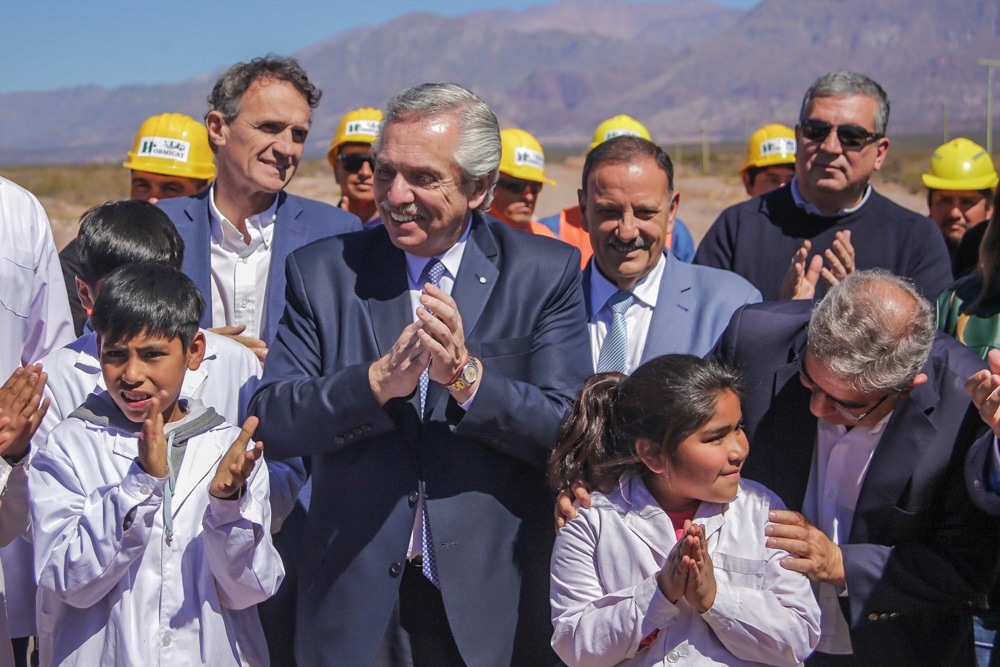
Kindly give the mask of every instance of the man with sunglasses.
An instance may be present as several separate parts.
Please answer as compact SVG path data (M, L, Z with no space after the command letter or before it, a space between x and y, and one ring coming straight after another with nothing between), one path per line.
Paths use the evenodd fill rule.
M364 229L372 229L381 224L373 192L373 159L371 153L371 146L377 138L379 125L382 119L382 111L372 108L360 108L347 113L342 118L328 150L328 160L333 168L335 179L341 191L340 208L357 216L362 222Z
M513 228L556 239L555 234L546 226L532 219L537 200L544 184L555 185L555 182L545 177L545 159L540 143L529 133L521 129L510 128L501 130L502 151L499 178L494 190L494 198L489 211L490 216L504 222Z
M774 512L766 532L768 546L790 552L782 566L805 573L815 584L823 615L821 644L807 665L974 665L971 619L961 607L987 590L997 553L996 521L974 507L964 485L963 461L982 426L964 388L966 378L984 368L981 359L949 337L935 335L933 308L908 281L879 269L849 274L814 307L810 302L773 302L747 306L737 312L713 354L744 369L747 391L742 418L754 449L742 472L780 494L790 510Z
M834 72L817 79L805 94L796 131L795 176L788 185L725 210L707 232L696 253L695 263L731 270L743 276L760 289L765 299L822 297L827 288L855 270L879 267L910 278L924 295L932 299L952 281L949 254L937 226L927 218L903 208L875 192L869 183L872 175L882 167L890 145L885 133L889 117L889 98L879 84L866 76L852 72Z

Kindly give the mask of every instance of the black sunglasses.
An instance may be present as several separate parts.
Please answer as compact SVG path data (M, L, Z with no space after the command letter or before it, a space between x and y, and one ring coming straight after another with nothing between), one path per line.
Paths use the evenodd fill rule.
M862 147L871 139L877 140L883 138L885 134L870 132L862 127L852 124L836 125L836 132L840 145L846 149L857 149ZM822 142L827 138L835 126L828 122L820 120L808 119L800 122L800 127L803 137L812 142Z
M370 154L364 153L341 153L337 158L344 170L349 173L356 173L360 171L363 164L367 162L371 170L374 170L374 159Z
M521 179L500 178L496 184L512 194L520 194L524 192L525 188L529 188L532 195L537 196L541 190L543 184L538 182Z

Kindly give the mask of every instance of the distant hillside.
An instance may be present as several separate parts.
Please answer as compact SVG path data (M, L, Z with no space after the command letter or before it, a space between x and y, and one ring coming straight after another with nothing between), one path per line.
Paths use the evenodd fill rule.
M747 12L699 0L641 4L622 0L567 0L525 11L485 11L452 18L416 13L384 25L350 30L295 53L324 92L307 148L312 155L324 152L341 113L358 106L380 106L389 95L402 87L428 80L452 80L473 88L496 109L502 125L525 127L549 145L584 143L598 122L616 113L629 113L646 123L660 142L699 137L703 123L712 138L742 139L745 128L775 121L794 123L803 91L818 75L836 69L857 69L883 83L892 98L891 132L930 132L941 126L942 103L948 103L952 133L985 124L986 68L976 65L977 58L1000 58L1000 4L994 0L963 0L959 3L913 2L906 0L828 0L824 3L766 0ZM0 163L113 161L122 159L142 119L170 109L201 118L216 71L179 84L167 86L81 87L50 92L0 94Z

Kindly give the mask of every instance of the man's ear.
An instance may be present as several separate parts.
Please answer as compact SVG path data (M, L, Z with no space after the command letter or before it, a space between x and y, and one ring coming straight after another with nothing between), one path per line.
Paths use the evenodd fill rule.
M200 366L205 356L207 342L204 334L199 328L189 345L187 351L187 366L189 370L197 370Z
M76 275L75 282L78 296L83 307L89 314L93 309L97 296L92 288L80 277Z
M468 206L470 210L475 210L482 204L486 197L492 182L492 174L482 177L473 181L468 184L469 192Z
M228 132L228 125L219 111L213 110L207 114L205 122L211 144L217 147L225 145Z

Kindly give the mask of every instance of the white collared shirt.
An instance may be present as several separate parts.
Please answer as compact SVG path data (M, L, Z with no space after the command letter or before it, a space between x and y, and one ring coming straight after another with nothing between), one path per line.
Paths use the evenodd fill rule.
M848 543L858 498L872 458L892 413L872 426L855 426L849 430L845 426L831 424L821 419L817 423L816 447L803 507L803 514L818 527L837 545ZM841 592L832 584L820 583L816 589L822 614L822 631L818 651L830 654L853 654L848 626L838 599Z
M268 209L245 220L249 243L245 242L243 234L220 212L215 203L215 186L213 183L209 196L211 228L211 270L212 282L211 307L213 327L247 325L243 335L258 338L265 325L267 288L278 196Z
M625 318L627 334L627 352L626 356L627 372L631 373L640 365L653 312L655 308L665 264L665 260L661 257L651 271L636 284L632 291L635 297L634 303L626 309ZM591 257L590 301L593 313L588 324L590 334L593 368L596 369L600 351L612 320L612 312L607 302L619 289L600 273L595 259Z
M831 218L845 216L853 213L860 209L868 200L872 191L871 184L867 185L864 195L861 200L856 206L842 209L830 215L823 214L816 205L805 200L802 196L797 186L797 177L793 177L791 184L791 192L795 203L797 207L804 209L806 213L818 216Z

